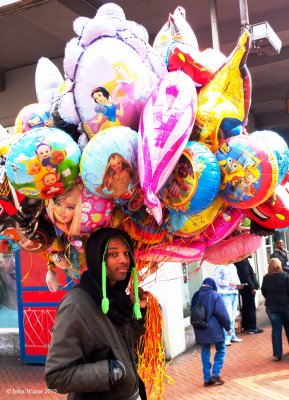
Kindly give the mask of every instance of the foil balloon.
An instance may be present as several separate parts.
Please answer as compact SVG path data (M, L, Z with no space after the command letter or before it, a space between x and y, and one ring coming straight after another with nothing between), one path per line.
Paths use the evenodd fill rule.
M6 173L9 180L13 187L26 197L48 199L55 197L60 194L73 185L79 173L79 165L81 153L79 147L68 134L56 128L39 128L28 132L20 137L12 146L7 156L6 169Z
M289 225L289 184L283 185L279 184L276 188L271 196L264 202L256 206L249 209L243 210L246 216L257 223L260 227L271 229L270 230L287 228Z
M206 242L207 246L211 246L214 244L219 242L232 234L239 226L245 217L244 213L239 209L231 207L227 207L227 208L221 211L214 220L205 230L198 238Z
M195 86L190 78L181 71L175 71L167 74L152 91L145 104L141 117L139 131L138 156L138 164L140 184L144 194L146 206L160 225L162 219L162 210L157 194L171 174L187 143L195 119L196 101L197 99Z
M113 204L112 200L106 199L90 192L81 182L74 184L74 185L62 194L53 199L49 199L46 211L51 221L57 229L69 236L69 237L92 233L95 230L109 225Z
M192 262L197 261L202 259L206 246L205 242L199 241L192 241L188 243L185 242L181 239L176 238L171 241L167 241L150 247L151 248L140 250L135 251L135 258L137 259L156 262Z
M219 69L209 83L202 88L198 95L198 106L195 125L192 134L191 139L202 143L206 145L215 153L220 144L227 138L240 134L247 123L247 119L251 101L251 80L248 69L245 64L250 47L250 36L248 32L244 31L241 36L236 48L228 59L226 64Z
M9 253L14 252L20 249L20 248L17 243L12 240L1 234L0 235L0 253Z
M289 150L288 146L286 142L277 132L271 131L263 130L265 131L256 131L251 133L251 137L264 143L268 146L268 150L273 152L277 160L279 174L278 177L278 183L282 182L289 168Z
M219 213L225 206L224 201L218 194L216 198L211 205L204 210L198 213L190 212L177 212L173 210L170 210L170 214L169 221L170 230L178 236L187 237L196 236L204 231L206 227L212 223Z
M237 236L233 236L227 239L221 241L211 246L207 246L203 256L203 260L213 264L227 264L236 262L242 260L255 252L261 246L263 238L259 236L248 232L246 232Z
M218 150L216 155L221 171L222 177L220 194L227 203L231 205L242 209L251 208L263 202L271 196L277 184L278 178L278 166L276 158L273 152L270 152L264 142L255 139L251 136L240 135L226 140Z
M101 132L90 140L83 151L80 164L80 169L82 180L86 188L91 192L100 196L113 199L130 199L138 182L137 165L137 133L128 127L112 127Z
M214 200L220 188L221 175L219 166L215 155L205 146L199 143L189 141L186 146L178 162L164 186L161 190L159 196L167 207L179 211L186 212L188 211L196 213L200 212L208 207Z
M211 49L207 49L201 52L195 52L193 56L190 54L185 52L175 45L176 46L171 46L170 51L168 58L168 71L182 70L185 73L193 80L197 88L199 88L207 84L214 76L216 72L226 61L226 57L220 52L216 50Z
M15 133L22 134L31 130L42 127L53 127L54 125L53 120L49 112L44 105L37 103L31 104L24 107L18 114L15 121Z
M140 245L144 244L150 244L159 243L165 239L168 234L167 224L163 222L160 227L157 223L150 213L149 214L143 205L141 208L133 212L129 210L125 209L124 213L129 215L129 218L123 218L122 225L122 229L128 233L132 238L139 242Z
M50 110L53 98L58 88L63 82L64 80L60 71L54 63L47 58L42 57L38 60L35 75L35 82L36 94L38 103L45 107L46 110Z
M153 47L156 51L161 57L164 61L167 66L168 64L168 55L170 52L170 50L176 46L180 47L181 49L190 53L195 53L199 48L197 39L192 29L186 20L186 13L184 7L178 6L175 10L173 14L169 14L168 20L161 29L158 33L153 43Z

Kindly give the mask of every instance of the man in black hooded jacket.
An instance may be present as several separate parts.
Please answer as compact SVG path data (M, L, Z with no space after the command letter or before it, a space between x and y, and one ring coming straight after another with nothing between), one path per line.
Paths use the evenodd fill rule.
M86 251L87 271L83 273L79 285L71 289L59 305L46 364L45 369L45 378L49 389L56 389L58 393L68 393L68 400L146 400L144 386L137 373L136 364L136 357L134 348L136 336L144 331L141 309L146 307L146 293L138 291L132 241L126 233L118 229L105 228L92 233L87 242ZM126 289L130 280L133 273L135 283L134 292L131 296L126 294Z

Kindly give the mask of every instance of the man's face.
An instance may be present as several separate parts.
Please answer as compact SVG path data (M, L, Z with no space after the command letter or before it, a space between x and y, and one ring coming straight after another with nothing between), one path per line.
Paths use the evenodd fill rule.
M129 248L123 239L119 238L114 238L109 241L109 243L106 254L107 278L112 287L116 282L124 280L126 277L130 264Z
M277 240L277 245L278 249L283 250L284 248L284 244L283 240L279 240L278 242Z

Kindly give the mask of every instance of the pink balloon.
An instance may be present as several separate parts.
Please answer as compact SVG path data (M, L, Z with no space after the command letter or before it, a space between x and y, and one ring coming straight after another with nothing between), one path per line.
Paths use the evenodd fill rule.
M164 78L160 80L147 99L142 112L139 129L138 160L140 183L143 190L146 205L153 216L159 224L162 222L162 209L157 193L165 183L176 165L185 147L190 135L195 119L196 114L197 94L193 81L187 75L181 71L175 71L167 73Z
M237 236L233 236L228 239L223 240L217 243L212 246L207 247L204 253L203 260L213 264L227 264L236 262L241 260L254 253L261 245L262 241L262 237L256 235L249 232L245 232Z
M237 229L239 225L245 217L241 209L233 208L233 207L229 207L224 210L220 212L214 220L206 229L200 236L207 244L209 247L219 242L227 237L233 233Z
M135 252L135 258L144 260L148 261L161 262L192 262L197 261L202 259L206 246L205 242L199 241L192 241L189 243L184 242L182 239L174 239L171 243L167 242L153 246L149 249L141 250Z

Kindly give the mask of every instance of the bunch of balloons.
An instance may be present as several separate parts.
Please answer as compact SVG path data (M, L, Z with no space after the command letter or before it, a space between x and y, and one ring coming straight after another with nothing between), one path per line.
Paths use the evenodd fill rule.
M57 291L56 265L75 278L80 277L69 257L78 253L83 257L87 236L101 227L119 227L129 232L135 241L137 258L143 262L207 260L214 263L228 263L243 258L257 249L261 243L261 234L289 226L289 185L288 181L289 151L286 142L276 133L272 131L247 133L246 128L251 99L251 79L246 63L251 43L250 33L246 30L241 33L235 48L228 58L214 49L200 50L196 36L186 20L184 8L178 7L160 30L152 47L148 41L148 32L143 26L128 20L120 6L110 3L100 7L93 19L78 17L73 26L76 36L67 43L63 62L64 77L50 60L41 57L37 66L35 80L38 103L25 106L16 118L16 136L1 135L0 200L0 233L27 251L46 252L49 263L48 287ZM246 217L252 221L251 230L239 229Z

